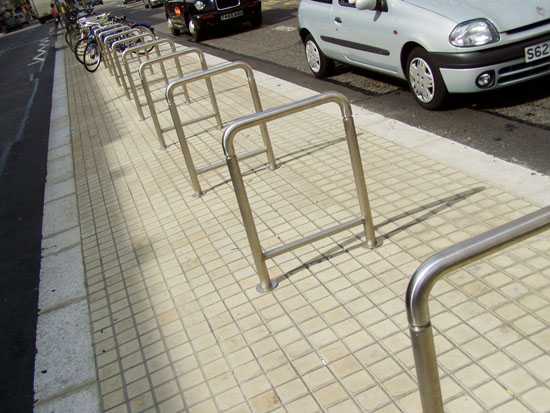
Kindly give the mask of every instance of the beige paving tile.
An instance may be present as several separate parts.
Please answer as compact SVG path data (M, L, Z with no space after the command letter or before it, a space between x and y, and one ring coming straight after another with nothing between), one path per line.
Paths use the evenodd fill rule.
M527 405L536 412L542 412L548 410L548 399L550 396L550 390L546 387L540 386L525 394L524 399Z
M258 280L229 175L224 168L200 176L206 196L194 200L175 133L167 133L168 148L160 151L150 119L138 122L135 109L103 68L88 77L67 53L66 64L83 255L102 405L104 411L179 411L200 412L339 411L419 412L420 406L404 302L407 283L419 264L435 252L534 210L534 206L520 198L358 128L359 139L377 235L385 238L383 247L372 251L360 245L358 227L268 261L269 274L280 282L272 293L259 295L254 291ZM433 290L430 304L446 412L480 411L548 411L550 290L548 236L543 234L446 275ZM279 168L270 172L262 156L240 162L263 249L273 248L355 217L358 205L339 113L314 109L268 125ZM215 81L224 122L252 113L246 79L233 73ZM185 126L194 158L202 166L222 159L219 132L210 121ZM190 87L195 100L181 108L182 116L190 117L210 110L204 85ZM259 130L251 129L238 135L236 146L239 154L258 148ZM260 86L264 108L291 101L289 96ZM165 106L160 121L171 124ZM164 91L160 82L154 92L160 97Z

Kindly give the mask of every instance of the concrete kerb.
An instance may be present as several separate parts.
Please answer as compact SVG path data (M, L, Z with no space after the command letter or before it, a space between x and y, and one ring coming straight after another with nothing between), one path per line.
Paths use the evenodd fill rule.
M526 200L542 207L550 204L550 176L543 175L532 170L503 160L437 135L369 111L352 103L352 109L356 128L364 130L420 154L466 173L471 176L487 182L496 187L520 196ZM255 78L258 85L282 94L293 100L298 100L315 95L317 92L255 70ZM334 105L324 105L315 109L326 113L338 116L338 108ZM224 64L226 60L207 54L207 60L209 67ZM236 72L235 76L246 78L244 74Z
M369 111L356 105L352 105L353 116L357 129L362 129L396 144L461 171L506 191L517 194L526 200L542 207L550 204L550 176L543 175L526 168L497 158L477 150L452 141L437 135ZM271 89L291 98L297 100L314 95L316 92L260 72L255 72L255 77L257 82L261 87ZM338 109L333 105L325 105L316 109L331 114L338 114Z
M64 50L59 50L56 59L48 159L48 179L45 196L43 235L43 256L40 286L40 312L37 330L37 353L35 371L35 411L66 411L99 412L99 397L90 330L89 308L87 301L82 262L81 241L76 199L64 61ZM535 173L529 169L506 162L438 136L370 112L353 104L353 115L357 127L444 164L455 168L504 190L514 193L539 206L550 205L550 177ZM315 95L313 91L263 73L255 71L255 78L260 87L283 93L291 99L296 100ZM207 55L208 67L227 62L222 59ZM317 109L332 114L338 108L326 105ZM62 43L59 38L57 47L61 49Z
M89 313L84 275L77 201L76 195L65 70L62 37L57 37L55 66L49 139L47 179L44 204L42 236L42 254L39 295L39 312L36 337L37 353L35 363L34 386L35 412L72 411L91 413L100 411L95 362L92 346Z

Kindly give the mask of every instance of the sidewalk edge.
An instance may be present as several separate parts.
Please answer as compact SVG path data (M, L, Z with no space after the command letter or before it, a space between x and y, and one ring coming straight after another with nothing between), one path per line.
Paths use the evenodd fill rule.
M64 56L62 36L57 36L48 150L48 162L45 193L42 235L42 254L39 295L39 314L37 324L34 384L35 412L67 411L95 413L100 411L99 397L95 363L92 347L91 330L84 275L73 159Z
M470 176L486 182L505 191L513 193L534 204L541 207L550 205L550 177L522 166L493 156L438 135L370 111L357 105L352 104L353 116L357 128L362 129L410 150L463 172ZM284 94L290 98L297 100L316 95L318 92L259 71L255 70L254 74L257 85ZM208 63L222 64L225 60L207 54ZM329 104L316 108L326 113L335 113L333 109ZM368 176L368 165L366 165L366 173Z

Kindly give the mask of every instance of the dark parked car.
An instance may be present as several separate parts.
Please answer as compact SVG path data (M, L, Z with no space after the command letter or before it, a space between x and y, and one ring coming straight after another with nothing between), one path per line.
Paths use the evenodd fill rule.
M242 22L250 22L254 28L262 24L261 3L259 0L164 0L166 17L172 34L177 35L182 31L188 30L195 41L199 41L208 29L217 26L238 24Z
M143 0L143 5L144 3L145 8L152 8L163 5L164 0Z

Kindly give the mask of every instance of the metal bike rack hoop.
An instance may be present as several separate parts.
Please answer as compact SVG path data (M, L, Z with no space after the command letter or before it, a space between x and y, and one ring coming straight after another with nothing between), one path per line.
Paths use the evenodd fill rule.
M161 148L166 148L166 144L163 135L167 132L174 129L174 126L162 129L159 122L155 105L159 101L153 101L149 87L149 83L146 76L146 69L156 64L161 64L168 60L174 60L178 73L179 78L183 78L183 73L179 58L179 57L191 54L195 54L198 56L202 71L209 69L208 68L204 54L201 49L195 47L177 51L169 54L156 57L142 63L139 67L138 71L154 125ZM186 102L190 102L187 86L183 85ZM210 79L207 79L207 87L212 88ZM168 85L168 78L165 77L166 82Z
M120 23L110 23L105 25L98 28L94 29L94 35L99 48L101 53L103 53L103 45L101 41L101 36L105 33L110 30L119 29L123 27L127 27L127 25L124 25ZM104 60L104 64L108 67L108 62Z
M430 292L438 280L449 271L497 250L550 228L550 205L521 218L458 244L429 258L420 265L414 274L408 286L405 299L408 320L422 406L424 413L443 413L443 404L438 371L433 334L428 303Z
M126 48L129 44L139 42L145 42L147 37L149 37L151 42L156 39L155 35L151 33L143 33L138 29L133 28L131 32L139 34L132 36L117 41L112 44L111 48L115 50L120 47L124 47ZM119 85L123 87L127 99L130 99L129 91L124 75L120 61L119 56L118 58L119 53L113 53L116 68L115 72L118 73L117 78L117 83L120 79Z
M140 66L142 62L140 51L145 51L146 55L146 60L149 60L149 49L154 48L158 57L162 55L159 45L168 44L173 53L176 49L173 40L165 38L161 38L150 42L141 44L137 46L125 50L122 55L122 61L125 68L126 75L139 116L141 120L144 120L144 116L142 106L148 103L142 104L139 100L136 87L133 78L128 61L133 54L137 54ZM166 79L166 74L163 67L163 74Z
M255 264L260 281L256 288L259 293L271 290L277 286L276 280L271 280L265 263L266 260L287 252L362 224L365 233L367 246L373 249L381 244L376 240L359 148L350 104L345 96L337 92L326 92L321 94L239 119L225 129L222 143L231 177ZM240 169L234 146L234 137L242 130L318 106L332 102L337 103L340 107L349 150L354 178L362 216L320 232L263 253L261 246Z
M118 53L116 52L115 43L122 44L120 43L128 38L140 33L139 29L131 28L130 29L121 31L122 32L109 35L104 38L104 45L107 52L108 57L110 64L110 73L115 76L116 81L119 86L122 84L120 82L118 68L121 66L119 62L117 67L118 57Z
M118 27L106 30L102 30L99 34L95 35L102 54L105 55L105 65L113 76L111 55L110 54L109 48L105 46L105 39L110 36L114 34L118 34L127 31L131 29L129 25L122 25Z
M97 38L99 38L103 32L107 32L105 31L110 30L117 28L124 27L122 26L127 26L120 23L109 23L111 24L107 24L96 29L95 30L94 34L95 34Z
M198 179L198 175L224 166L226 161L222 161L197 169L195 168L187 141L183 130L183 126L187 125L207 119L215 117L219 128L222 128L222 123L220 113L213 88L209 80L214 76L234 70L241 69L246 73L251 95L256 113L262 112L262 107L252 68L245 62L237 61L235 62L222 65L187 76L172 82L168 86L166 90L166 98L168 102L174 125L189 174L195 197L201 196L204 192L202 190ZM209 95L213 110L213 113L202 116L198 118L189 120L184 123L181 122L174 99L174 95L177 88L202 79L206 80ZM269 165L272 170L276 169L276 164L267 128L264 122L259 124L263 140L264 148L259 149L239 156L239 159L244 159L255 156L262 153L266 153Z

